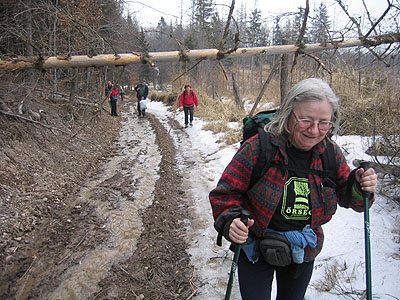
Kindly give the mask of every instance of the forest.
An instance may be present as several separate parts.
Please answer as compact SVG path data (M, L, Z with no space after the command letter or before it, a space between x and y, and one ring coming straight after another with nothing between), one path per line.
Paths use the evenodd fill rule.
M336 0L334 4L348 17L347 23L335 24L335 16L330 16L327 5L322 2L312 7L307 0L294 12L287 12L266 19L258 8L248 11L233 1L223 14L212 0L192 0L189 23L177 22L168 24L162 16L155 28L143 28L130 9L133 5L123 1L3 1L2 10L0 76L3 99L1 111L3 115L40 119L45 110L43 102L37 101L37 95L54 102L58 98L69 100L63 104L72 105L79 102L83 109L104 110L105 101L104 86L107 81L116 82L129 93L138 82L144 80L150 85L151 94L161 100L165 98L174 99L186 82L195 86L204 104L200 109L200 115L212 120L210 130L227 131L228 144L237 140L237 135L230 136L227 122L241 118L247 113L244 108L245 101L278 105L289 86L305 77L321 77L330 83L342 100L342 134L379 135L373 146L377 154L388 156L388 161L379 163L393 174L393 158L399 154L399 134L397 120L399 109L398 93L399 55L399 1L387 1L386 10L375 17L363 0L364 15L353 15L344 1ZM215 106L224 111L223 99L234 99L234 105L226 110L224 119L211 114ZM352 122L354 116L364 116L357 122ZM256 105L251 113L256 113Z
M358 16L349 11L345 0L333 0L333 5L347 16L347 21L338 26L324 1L312 6L309 0L300 1L298 10L267 17L257 8L247 10L234 0L222 13L216 0L191 0L190 17L187 23L166 21L162 16L155 27L143 27L131 8L142 4L119 0L3 0L0 4L0 129L0 158L2 162L0 170L0 299L39 299L57 285L66 265L75 263L98 240L110 234L101 228L89 235L85 227L100 228L104 221L94 211L94 207L77 203L75 197L87 177L98 174L107 157L114 155L113 148L121 127L120 120L110 118L106 83L111 80L126 92L127 100L119 104L121 110L130 104L135 107L136 95L133 89L140 80L149 83L151 101L161 101L175 111L177 99L186 83L190 83L198 95L200 104L195 116L208 121L206 129L221 135L221 145L231 145L240 141L241 131L229 124L260 110L279 106L282 97L293 84L307 77L319 77L329 82L341 100L342 121L340 135L372 136L368 153L374 157L374 167L385 179L381 192L400 202L400 195L392 195L393 185L399 186L400 170L400 99L400 30L399 26L400 4L399 0L386 0L386 9L380 16L369 10L364 0L360 0L364 13ZM176 292L158 299L191 299L195 293L192 287L191 268L187 265L185 270L175 270L177 280L172 287L160 279L152 284L165 295L170 289ZM110 299L104 288L93 299ZM117 285L123 275L120 269L111 282ZM139 296L144 283L138 281L134 295ZM155 128L160 126L153 116L148 116ZM149 290L144 298L156 299ZM48 260L43 258L43 253L51 253ZM49 268L56 265L53 275Z

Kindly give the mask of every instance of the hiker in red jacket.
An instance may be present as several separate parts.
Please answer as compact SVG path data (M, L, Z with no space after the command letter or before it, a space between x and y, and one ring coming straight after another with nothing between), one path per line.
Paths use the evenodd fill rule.
M183 106L185 117L185 128L187 128L189 123L189 113L190 115L190 126L193 126L193 124L194 106L198 107L198 102L197 97L193 90L191 90L191 86L190 84L186 84L182 93L179 99L179 107L181 111Z
M216 187L210 193L209 197L213 212L214 226L218 233L217 244L221 245L222 235L230 242L242 245L238 263L238 277L242 300L271 299L272 279L276 276L277 292L276 300L303 300L313 271L315 257L320 253L324 240L322 225L330 221L336 210L338 205L360 212L364 211L364 201L362 191L370 192L369 207L374 202L374 192L377 187L377 175L371 167L367 170L360 168L351 171L340 148L329 136L337 132L340 123L339 112L339 100L326 82L316 78L309 78L298 83L289 91L273 119L263 128L270 136L270 142L277 150L269 167L254 185L250 186L251 176L255 165L260 158L260 139L258 133L244 142L224 171ZM330 158L335 162L336 170L326 170L322 157L330 142L334 148ZM241 210L246 210L251 214L246 226L240 219Z
M118 92L118 85L116 84L114 84L111 91L109 98L111 109L111 116L118 116L117 113L117 102L119 93Z

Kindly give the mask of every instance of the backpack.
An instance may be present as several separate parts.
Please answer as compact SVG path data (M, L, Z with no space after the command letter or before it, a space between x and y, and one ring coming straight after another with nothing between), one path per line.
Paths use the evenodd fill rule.
M139 99L145 95L146 85L147 84L143 85L137 85L136 87L136 91L138 87L139 89L139 91L137 91L137 98Z
M276 109L272 110L264 111L258 113L254 116L248 116L244 117L243 122L243 140L242 138L241 144L248 139L258 133L259 133L260 130L263 131L264 126L270 122L274 116L276 112Z
M193 90L191 90L189 94L185 91L187 90L184 90L183 99L182 103L184 103L186 99L186 95L192 96L193 98Z
M185 89L184 92L184 100L186 96L187 95L188 95ZM193 90L191 90L189 94L191 96L193 96Z
M255 116L246 116L243 120L243 137L241 144L248 139L258 133L260 141L260 155L252 172L250 182L249 189L262 177L272 164L272 161L278 151L278 147L274 145L270 142L270 134L264 130L264 126L270 122L276 113L276 110L270 110L257 113ZM312 174L317 175L324 179L324 184L333 187L336 185L337 179L337 171L335 155L333 145L329 140L326 144L326 150L322 155L322 163L324 170L314 170L316 169L300 170ZM278 166L290 170L298 171L299 170L282 165Z

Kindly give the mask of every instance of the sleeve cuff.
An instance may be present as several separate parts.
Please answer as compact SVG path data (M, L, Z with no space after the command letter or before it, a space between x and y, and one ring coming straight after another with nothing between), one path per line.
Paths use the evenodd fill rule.
M355 184L353 184L352 191L352 196L358 200L363 201L363 198L360 192L358 192L355 186Z

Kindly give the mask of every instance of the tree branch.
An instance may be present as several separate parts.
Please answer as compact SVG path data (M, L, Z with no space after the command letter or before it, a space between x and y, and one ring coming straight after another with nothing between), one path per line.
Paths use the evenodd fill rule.
M186 71L174 79L172 82L174 82L187 73L194 68L199 64L201 63L203 59L200 60L190 68Z
M16 118L21 119L25 121L37 124L49 129L54 130L56 130L68 135L71 133L67 132L66 132L58 128L50 126L38 121L27 118L23 116L8 112L1 110L0 109L0 113L4 115Z
M220 44L218 48L219 52L218 51L217 58L218 60L223 59L226 55L234 52L237 50L239 43L239 32L235 33L235 38L234 47L230 49L223 51L223 47L225 43L225 38L226 38L228 34L234 8L235 4L235 0L232 0L232 4L231 4L229 13L223 36L220 42Z
M226 24L224 31L224 33L219 45L218 49L222 50L225 43L225 40L227 36L229 31L230 23L234 9L235 4L235 0L232 0L232 1Z
M388 2L388 7L378 20L373 24L371 28L368 32L363 38L367 38L371 33L371 32L375 30L375 28L383 19L389 11L392 5L391 5L389 1ZM369 11L366 9L368 16L371 22L371 20L369 16ZM363 4L364 2L364 0L363 0Z
M305 53L305 55L306 55L313 59L317 62L320 67L321 67L331 75L332 75L332 71L329 70L321 60L321 59L316 56L309 53Z
M357 21L354 17L350 16L349 12L348 12L346 7L344 5L341 0L334 0L337 2L344 12L355 26L356 26L358 31L359 37L363 37L360 24Z
M298 48L298 51L296 51L293 61L293 62L290 74L291 73L292 73L296 64L297 64L297 58L299 53L301 52L303 40L305 34L307 22L309 11L309 0L306 0L306 6L304 14L304 16L301 29L300 28L300 32L295 44Z

